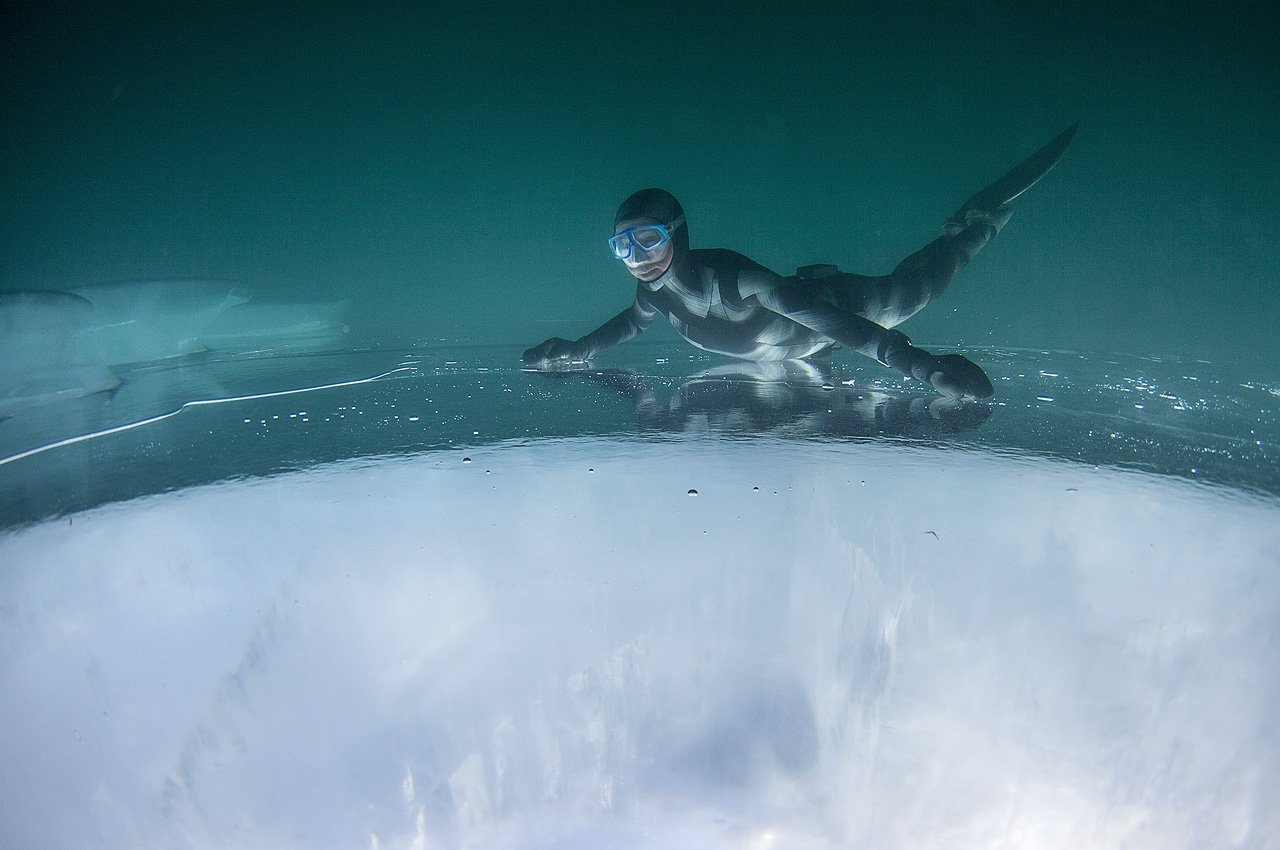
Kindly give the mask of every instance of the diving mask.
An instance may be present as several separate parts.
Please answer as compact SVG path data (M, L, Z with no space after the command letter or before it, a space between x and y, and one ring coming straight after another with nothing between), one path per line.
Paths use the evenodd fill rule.
M668 224L647 224L626 229L616 234L608 240L614 257L623 260L630 258L635 251L646 254L657 250L670 241L673 232L685 223L683 217L679 217L675 221Z

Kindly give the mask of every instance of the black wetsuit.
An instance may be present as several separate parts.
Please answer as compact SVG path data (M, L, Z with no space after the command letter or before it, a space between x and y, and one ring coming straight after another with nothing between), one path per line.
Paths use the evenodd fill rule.
M660 314L689 342L704 350L752 361L774 361L804 358L825 353L840 344L930 384L948 395L984 398L992 395L991 384L979 367L958 355L937 357L911 345L905 335L892 329L941 294L954 276L996 231L985 219L936 240L900 264L891 274L875 277L835 272L810 278L781 276L737 252L720 249L689 250L684 225L673 235L674 255L666 273L651 282L638 281L632 305L592 332L574 342L552 339L525 353L525 363L544 368L556 359L589 360L602 351L638 335ZM645 190L647 204L625 203L619 217L668 221L682 215L674 198L659 190ZM644 208L641 215L633 215L636 205Z
M638 280L633 305L575 342L554 338L524 352L525 364L541 368L569 359L583 361L646 330L657 315L663 315L686 340L704 350L757 362L808 358L842 345L927 383L949 396L986 398L994 391L982 368L960 355L935 356L913 345L895 327L941 295L955 275L995 235L1010 215L1007 203L1039 179L1057 162L1075 130L1073 126L1001 179L970 199L944 228L944 234L902 262L889 275L871 276L841 273L828 266L814 274L783 277L736 252L720 249L690 250L687 225L678 226L671 235L672 259L665 273L653 281ZM642 220L664 223L685 219L678 201L662 189L645 189L629 197L620 208L614 223Z
M736 252L720 249L700 249L677 255L667 273L653 282L638 281L633 305L578 341L583 359L589 359L608 347L621 343L646 329L661 314L687 341L704 350L752 361L800 359L822 353L838 344L883 361L902 335L889 330L914 314L943 292L955 274L990 236L990 225L976 224L954 237L941 237L902 263L889 275L874 277L835 272L816 277L783 277Z

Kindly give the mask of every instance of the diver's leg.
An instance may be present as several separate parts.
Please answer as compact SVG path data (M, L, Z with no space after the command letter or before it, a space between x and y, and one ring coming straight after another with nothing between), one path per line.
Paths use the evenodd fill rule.
M969 212L968 221L948 220L942 235L905 259L889 275L873 276L844 274L831 281L828 300L844 310L862 316L886 327L892 327L906 320L942 294L955 276L999 230L1008 219L1010 210L1006 207L995 213Z
M997 180L969 198L943 227L943 235L901 262L890 275L872 278L848 275L848 292L840 297L843 306L854 308L854 312L885 326L892 327L914 314L943 293L957 272L967 264L1007 222L1011 213L1010 203L1046 175L1061 158L1076 131L1074 124Z

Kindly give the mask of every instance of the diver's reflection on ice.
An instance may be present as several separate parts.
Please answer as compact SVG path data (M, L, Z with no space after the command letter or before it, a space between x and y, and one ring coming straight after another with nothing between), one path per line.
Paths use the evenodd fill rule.
M718 366L688 378L664 401L650 378L629 369L585 370L559 374L590 380L632 398L641 429L678 432L711 431L746 434L769 433L809 436L872 437L885 436L938 438L979 427L992 413L986 402L956 400L935 394L901 395L854 388L832 363L795 360L765 363L741 362Z

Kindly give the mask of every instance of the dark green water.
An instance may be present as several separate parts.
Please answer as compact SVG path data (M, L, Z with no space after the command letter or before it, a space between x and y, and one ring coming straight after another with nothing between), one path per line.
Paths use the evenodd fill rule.
M1280 837L1275 612L1280 605L1280 373L1273 336L1280 323L1280 78L1269 2L1126 4L1122 10L906 0L884 5L628 5L7 3L0 19L0 847L615 848L642 850L967 846L1273 848ZM550 335L578 337L630 303L635 284L604 247L618 202L638 187L662 185L684 201L694 247L732 247L782 272L816 261L876 274L933 237L959 203L1077 119L1081 130L1058 168L1016 203L1014 218L936 303L903 327L918 344L979 361L997 388L991 402L954 404L845 349L827 361L758 368L691 349L665 325L566 374L522 371L520 350Z
M1268 36L1269 2L1124 4L1118 12L1073 3L1049 10L1002 2L802 5L791 10L718 2L683 8L476 6L470 4L50 3L7 3L0 22L4 66L0 161L0 288L66 288L117 280L225 277L262 299L351 299L358 331L373 337L529 344L552 334L577 336L626 305L633 287L603 246L617 202L639 186L660 185L677 193L689 212L693 245L733 247L779 270L825 260L855 271L883 272L930 237L959 202L1075 119L1083 128L1061 166L1018 205L1013 222L938 304L905 327L916 339L934 344L1007 345L1191 356L1254 363L1271 356L1280 312L1280 165L1274 155L1280 116L1280 76Z

